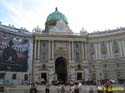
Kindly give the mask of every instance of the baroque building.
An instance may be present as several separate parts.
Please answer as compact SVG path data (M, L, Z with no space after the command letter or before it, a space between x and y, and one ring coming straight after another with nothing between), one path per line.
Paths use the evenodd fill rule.
M125 79L125 68L124 70L125 62L125 28L119 28L114 30L110 30L106 31L89 33L83 29L81 30L79 34L77 34L73 33L73 32L68 25L68 21L65 15L58 11L56 7L55 11L48 15L48 16L45 23L45 30L42 31L39 27L35 28L33 33L34 39L34 50L33 71L33 80L34 82L38 82L44 79L48 81L56 80L60 80L64 82L67 82L71 80L86 80L84 81L98 79L96 80L105 79Z

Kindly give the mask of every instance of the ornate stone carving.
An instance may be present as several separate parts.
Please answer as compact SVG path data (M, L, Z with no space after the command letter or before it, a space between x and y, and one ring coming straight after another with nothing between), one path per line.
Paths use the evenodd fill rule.
M67 47L66 43L61 44L59 43L56 44L55 55L55 59L58 57L62 56L66 58L67 59L68 59L68 55L69 57ZM62 46L61 47L61 45L62 45Z

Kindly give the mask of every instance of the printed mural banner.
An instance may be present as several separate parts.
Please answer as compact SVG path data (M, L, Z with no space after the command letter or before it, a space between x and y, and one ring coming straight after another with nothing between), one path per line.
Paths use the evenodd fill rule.
M0 71L7 71L22 72L26 72L28 68L28 55L29 41L26 39L20 37L16 37L18 36L2 33L0 31Z

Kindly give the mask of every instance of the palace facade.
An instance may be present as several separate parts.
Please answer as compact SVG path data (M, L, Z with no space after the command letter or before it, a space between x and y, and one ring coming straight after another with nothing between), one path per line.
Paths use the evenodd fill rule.
M81 30L79 34L77 34L73 33L71 29L69 28L67 18L60 12L56 8L55 12L50 13L48 16L45 23L45 30L41 31L39 27L35 29L33 34L34 38L34 50L33 71L33 80L35 81L39 81L44 78L46 80L60 80L66 82L66 81L75 80L86 80L84 81L96 79L98 80L103 79L125 79L125 32L125 28L119 28L112 30L97 32L89 33L83 29Z

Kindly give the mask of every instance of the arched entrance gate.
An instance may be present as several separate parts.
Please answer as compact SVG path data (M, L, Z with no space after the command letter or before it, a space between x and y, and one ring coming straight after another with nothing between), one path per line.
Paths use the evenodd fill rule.
M63 57L58 57L55 62L55 72L57 76L57 80L62 82L65 83L67 82L67 62L65 58Z

